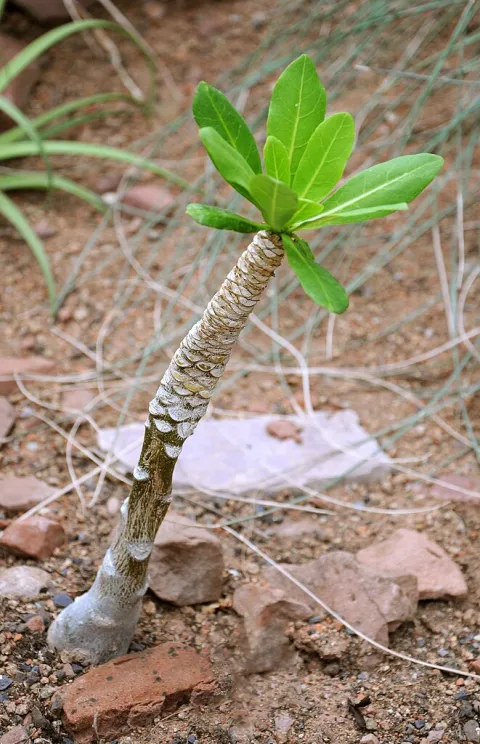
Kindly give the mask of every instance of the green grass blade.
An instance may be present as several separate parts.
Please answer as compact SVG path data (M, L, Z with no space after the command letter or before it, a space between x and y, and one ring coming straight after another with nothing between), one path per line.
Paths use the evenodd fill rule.
M26 219L21 211L10 198L0 191L0 212L8 222L13 225L28 245L36 259L43 273L47 287L50 304L53 312L56 294L54 279L50 267L48 259L44 251L42 243Z
M18 125L31 141L36 144L38 150L38 154L42 157L48 176L51 183L52 171L51 166L43 146L43 142L35 126L27 116L7 97L0 94L0 111L2 111L11 119L18 124Z
M130 103L139 106L138 102L129 95L121 93L103 93L77 99L73 101L55 107L31 120L32 125L35 126L37 130L41 129L57 119L68 116L72 113L82 109L87 109L95 105L119 101ZM24 133L21 127L19 126L10 129L0 134L0 144L16 141L24 138ZM44 137L46 132L41 132Z
M87 157L100 158L129 164L145 170L148 170L185 189L191 189L191 184L180 177L158 166L154 163L130 152L107 146L98 144L57 140L48 140L43 143L45 154L50 155L75 155ZM29 156L38 155L37 147L31 142L16 142L6 145L0 143L0 161Z
M13 190L47 189L51 187L55 189L64 191L78 197L91 205L98 210L103 212L107 210L107 206L97 194L89 189L79 185L73 181L62 176L52 175L50 181L46 173L30 172L25 173L8 175L0 175L0 190L4 191Z
M28 66L47 50L73 34L101 28L106 29L120 33L129 38L142 52L151 70L153 84L153 61L147 48L139 38L123 27L111 21L94 19L88 19L65 24L47 32L31 43L5 64L0 70L0 92L4 91L7 86Z

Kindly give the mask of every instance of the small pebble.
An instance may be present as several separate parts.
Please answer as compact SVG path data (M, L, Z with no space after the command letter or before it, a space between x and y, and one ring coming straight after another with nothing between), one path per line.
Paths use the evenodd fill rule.
M425 727L425 722L426 721L419 719L415 721L415 728L417 729L421 729Z
M365 671L363 671L357 675L357 679L361 681L365 681L369 679L369 673Z
M64 608L68 606L73 603L73 599L65 593L61 593L53 596L53 601L56 607L60 608Z
M438 651L438 655L442 657L444 657L448 656L448 650L444 648L440 648Z
M13 681L14 680L9 677L0 675L0 691L3 691L9 688L13 682Z
M35 633L40 633L44 632L45 628L45 624L43 618L39 615L34 615L26 621L26 626L30 632Z
M316 624L322 621L324 617L320 616L314 616L308 619L308 624Z

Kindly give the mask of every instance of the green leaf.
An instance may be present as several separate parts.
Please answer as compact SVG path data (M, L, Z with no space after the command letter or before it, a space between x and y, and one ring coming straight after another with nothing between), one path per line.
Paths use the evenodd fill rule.
M409 203L424 190L439 172L444 162L440 156L425 153L421 154L403 156L372 167L354 176L324 202L325 209L323 217L358 209L370 209L404 202Z
M307 242L297 237L282 234L282 239L289 264L297 276L302 287L308 296L317 304L326 308L331 312L341 314L348 308L349 301L346 291L332 275L323 267L315 262L314 256Z
M298 204L298 199L296 194L285 184L267 175L255 175L249 184L250 191L267 223L276 231L282 230L296 212Z
M211 127L242 156L250 166L254 173L262 172L260 157L254 137L247 124L241 115L222 92L204 82L200 82L195 93L192 108L194 117L200 129Z
M216 130L211 127L207 127L200 130L199 134L207 152L215 167L225 181L246 198L251 200L249 185L250 181L255 174L242 155L221 137Z
M48 259L44 251L42 243L26 219L21 211L12 200L0 191L0 213L9 222L14 226L28 245L39 264L44 276L48 291L52 311L55 303L55 285Z
M268 175L289 185L290 181L290 164L287 150L280 140L273 136L269 136L266 141L264 151L265 168Z
M295 227L296 230L300 230L313 229L327 225L336 225L359 222L375 219L387 216L397 211L404 211L409 209L407 203L403 203L384 205L380 207L343 211L326 217L322 214L318 220L314 220L306 221Z
M326 93L318 77L314 63L307 55L302 55L285 69L278 79L273 90L269 109L267 125L267 135L277 137L286 147L289 159L292 183L299 163L309 139L319 124L324 119L326 107Z
M240 215L218 208L196 203L190 203L186 209L186 213L194 219L198 224L222 230L229 230L241 233L253 233L266 228L266 225L254 222Z
M293 188L299 196L317 201L326 197L342 176L345 166L352 152L355 136L354 120L349 113L337 113L328 118L318 126L308 142L297 169L293 183Z
M106 211L107 206L98 195L94 192L80 185L69 179L53 174L50 179L47 173L37 172L23 172L18 174L0 175L0 190L5 191L23 189L27 190L32 189L44 189L53 188L70 193L82 199L100 211Z
M44 140L43 145L44 152L48 155L75 155L108 159L114 161L127 163L152 172L186 189L191 189L191 184L178 176L158 166L153 162L142 158L128 151L103 145L81 142L73 142L61 140ZM25 157L39 154L37 146L30 142L17 142L5 144L0 142L0 161L21 157Z
M304 221L305 220L319 217L322 213L324 209L323 205L311 200L300 198L298 202L299 207L289 224L295 225Z

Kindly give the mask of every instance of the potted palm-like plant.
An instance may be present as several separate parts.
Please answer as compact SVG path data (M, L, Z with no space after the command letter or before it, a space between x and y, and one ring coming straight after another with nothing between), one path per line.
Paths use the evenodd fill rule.
M378 218L405 208L433 179L442 167L443 158L432 154L408 155L377 165L356 175L331 194L342 175L354 143L354 121L348 113L337 113L325 119L326 95L311 58L303 55L287 67L275 84L270 102L264 156L265 173L256 142L245 121L221 92L203 82L198 86L192 110L200 131L201 139L216 169L228 183L259 210L264 220L257 222L229 211L202 204L190 204L186 212L202 226L256 234L206 308L200 320L192 327L175 353L150 404L143 445L130 495L124 502L117 531L90 590L61 612L50 628L49 639L52 645L96 664L127 651L133 635L148 582L147 569L155 535L170 505L173 472L185 440L194 432L225 369L232 350L251 313L284 256L308 296L331 312L342 313L348 308L348 295L334 277L316 262L308 243L296 233L306 230Z

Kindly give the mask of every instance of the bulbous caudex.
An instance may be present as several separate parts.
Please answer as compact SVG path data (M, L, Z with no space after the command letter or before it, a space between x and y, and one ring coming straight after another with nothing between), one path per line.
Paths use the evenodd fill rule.
M51 646L77 659L97 664L128 651L141 609L142 598L148 587L147 570L155 536L170 505L173 472L184 442L194 432L225 369L233 347L274 272L281 263L284 253L280 237L272 233L260 232L254 238L207 307L201 319L193 326L176 351L155 395L149 406L143 445L130 494L123 504L117 530L91 588L62 611L50 627L48 638Z

